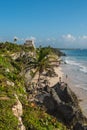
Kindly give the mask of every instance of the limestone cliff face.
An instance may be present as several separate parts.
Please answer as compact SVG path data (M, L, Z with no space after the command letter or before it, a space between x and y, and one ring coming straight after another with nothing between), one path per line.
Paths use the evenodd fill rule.
M13 60L17 60L19 58L24 56L25 54L25 52L23 51L19 52L17 52L10 55Z
M16 103L12 108L13 113L18 119L18 126L19 130L26 130L24 125L23 124L21 116L22 116L23 112L22 105L20 101L19 100L17 95L15 95L17 102Z

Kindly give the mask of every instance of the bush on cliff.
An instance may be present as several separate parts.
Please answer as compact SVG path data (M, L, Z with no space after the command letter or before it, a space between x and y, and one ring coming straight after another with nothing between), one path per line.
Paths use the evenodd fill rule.
M33 130L59 130L57 129L62 130L66 130L66 127L57 121L57 119L49 115L43 110L40 110L42 109L38 107L33 103L26 105L24 109L23 120L23 122L26 128L26 130L30 130L28 129Z
M55 130L57 129L62 130L66 130L65 126L58 122L56 119L49 115L44 112L44 110L39 109L37 106L33 107L29 104L31 103L28 104L28 102L27 98L28 94L26 91L24 77L20 75L20 73L24 67L27 61L23 62L24 58L23 60L22 57L20 61L13 60L11 55L23 51L27 52L31 51L30 48L26 47L25 47L22 45L13 44L8 42L5 43L0 43L0 130L18 130L18 118L13 114L12 109L13 105L16 103L16 99L14 95L16 94L18 97L23 106L23 112L24 110L23 117L23 121L26 128L26 129L37 130Z

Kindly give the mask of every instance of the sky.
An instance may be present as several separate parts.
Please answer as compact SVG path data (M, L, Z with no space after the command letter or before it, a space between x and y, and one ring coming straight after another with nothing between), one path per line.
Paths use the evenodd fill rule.
M63 48L87 48L87 0L1 0L0 3L0 42L10 41L13 42L14 38L17 38L17 42L19 43L23 43L28 39L34 39L35 41L36 46L43 45L41 46L46 46L50 45L54 47Z

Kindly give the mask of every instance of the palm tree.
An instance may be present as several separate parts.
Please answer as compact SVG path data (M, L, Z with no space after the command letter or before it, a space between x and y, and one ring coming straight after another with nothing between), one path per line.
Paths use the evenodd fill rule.
M31 77L33 77L37 74L35 73L39 73L38 76L38 83L40 83L40 77L44 71L48 72L49 70L53 71L53 66L55 65L50 64L57 61L57 57L54 55L53 54L51 51L51 49L49 47L45 48L41 48L41 47L37 50L36 51L36 56L31 58L32 59L28 62L27 67L28 68L31 70L33 70L33 76Z

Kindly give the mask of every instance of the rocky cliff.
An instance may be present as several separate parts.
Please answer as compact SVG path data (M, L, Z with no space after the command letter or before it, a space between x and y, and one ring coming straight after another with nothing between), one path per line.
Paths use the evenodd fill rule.
M62 82L63 83L58 83L54 86L51 88L48 86L44 87L43 89L38 92L39 93L36 97L37 99L37 103L40 104L46 108L47 113L51 114L52 115L62 122L70 129L76 130L77 127L78 129L79 130L83 130L87 129L87 125L85 125L87 122L87 120L84 115L83 115L81 110L79 106L79 102L75 94L71 90L67 84Z
M32 55L34 50L31 48L26 47L22 45L12 44L14 43L5 42L7 43L0 43L0 130L42 130L65 130L67 129L65 125L59 121L54 117L46 112L45 109L43 109L34 102L32 102L29 98L31 95L31 99L34 101L35 92L34 95L29 94L29 91L26 86L28 85L28 88L31 88L28 82L29 82L27 76L28 74L31 78L30 73L27 73L28 70L25 70L25 66L28 61L30 60L28 56Z

